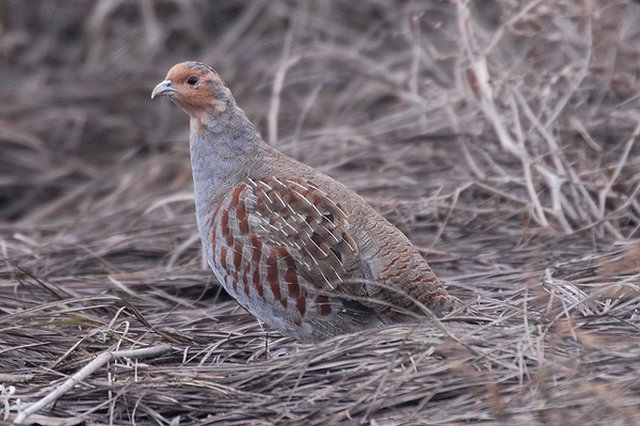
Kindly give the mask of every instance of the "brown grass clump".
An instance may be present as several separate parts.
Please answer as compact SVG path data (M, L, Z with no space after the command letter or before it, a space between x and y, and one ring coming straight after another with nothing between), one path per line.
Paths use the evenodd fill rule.
M271 1L127 0L86 2L5 0L0 9L0 421L46 424L360 424L383 425L480 423L489 424L640 424L640 200L640 3L631 0L545 1ZM348 184L363 195L419 245L450 291L475 309L476 323L445 322L455 341L426 322L340 337L317 345L302 345L264 328L225 295L203 263L193 213L185 116L166 102L150 103L150 90L174 62L193 58L212 64L228 82L239 101L270 143Z

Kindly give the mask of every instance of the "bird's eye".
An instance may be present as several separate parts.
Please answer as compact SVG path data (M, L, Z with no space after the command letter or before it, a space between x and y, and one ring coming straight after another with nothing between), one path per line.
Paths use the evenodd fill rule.
M193 86L195 86L198 82L198 78L195 76L190 76L186 81L188 85Z

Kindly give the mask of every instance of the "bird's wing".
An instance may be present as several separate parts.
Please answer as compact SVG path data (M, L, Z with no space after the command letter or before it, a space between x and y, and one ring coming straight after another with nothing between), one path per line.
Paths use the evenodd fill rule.
M261 298L278 300L288 310L292 301L303 311L310 309L308 297L314 297L313 304L320 314L328 315L337 308L345 315L352 317L374 314L369 308L357 301L358 297L365 297L364 274L358 248L350 232L346 214L340 204L334 201L331 196L306 179L269 177L260 179L247 178L244 182L233 188L214 213L212 227L213 251L219 260L212 265L224 277L227 288L231 285L236 293L257 291Z
M359 266L358 247L349 232L347 217L341 206L333 200L331 196L307 180L270 177L258 180L247 180L251 188L252 197L247 199L248 220L255 233L271 248L286 248L296 263L298 273L317 288L332 291L337 289L341 283L352 275Z

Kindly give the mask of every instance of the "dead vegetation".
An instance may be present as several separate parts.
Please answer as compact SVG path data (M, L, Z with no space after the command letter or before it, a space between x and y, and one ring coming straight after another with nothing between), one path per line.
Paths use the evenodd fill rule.
M374 0L325 2L129 0L85 2L0 1L0 363L0 419L10 422L37 409L26 421L42 424L422 424L639 424L640 214L640 4L633 1L474 1L395 2ZM196 58L216 67L268 141L359 191L415 242L454 294L472 306L484 323L444 323L459 343L426 323L337 338L318 345L302 345L264 328L224 295L202 261L193 212L185 116L167 102L149 102L150 91L174 62ZM39 407L30 405L46 396L55 401Z

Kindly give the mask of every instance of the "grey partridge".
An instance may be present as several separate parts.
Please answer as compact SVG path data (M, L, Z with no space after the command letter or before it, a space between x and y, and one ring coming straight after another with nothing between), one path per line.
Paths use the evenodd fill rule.
M330 177L281 153L263 141L218 74L210 66L196 62L183 62L172 67L164 80L154 88L151 97L166 96L190 116L190 151L194 184L197 223L207 260L219 282L236 301L263 322L301 341L316 341L342 334L402 321L424 314L424 306L439 317L460 308L460 302L449 295L418 251L404 235L354 192Z

